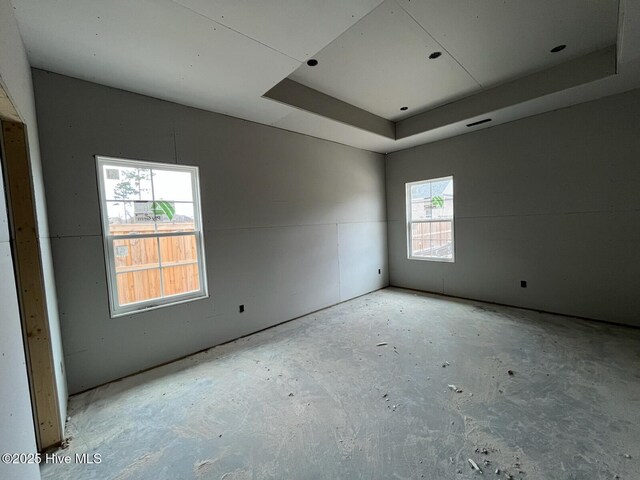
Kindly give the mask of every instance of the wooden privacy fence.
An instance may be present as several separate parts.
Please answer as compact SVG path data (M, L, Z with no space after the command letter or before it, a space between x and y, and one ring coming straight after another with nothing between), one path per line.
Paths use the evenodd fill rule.
M452 243L452 221L443 221L441 222L435 222L413 223L411 235L412 247L412 251L414 255L429 254Z
M199 278L196 235L171 236L154 238L134 238L118 239L117 236L134 233L143 234L159 232L193 231L193 223L184 224L159 224L156 231L153 224L134 224L110 225L110 233L115 236L113 243L113 252L117 277L118 299L120 305L199 290Z

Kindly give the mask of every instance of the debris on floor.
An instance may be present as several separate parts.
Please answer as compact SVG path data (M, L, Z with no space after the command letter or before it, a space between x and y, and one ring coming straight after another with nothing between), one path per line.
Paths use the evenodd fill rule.
M514 375L514 371L512 370L508 370L508 375L512 376Z
M388 342L380 342L375 345L377 346L384 346L388 345Z
M468 459L469 464L470 464L472 469L479 472L479 473L483 473L479 466L478 465L474 460L470 459Z
M194 466L197 469L195 470L200 470L205 468L208 466L213 464L214 463L210 460L203 460L205 461L200 461L195 463Z
M438 332L426 321L423 309L417 309L411 324L411 336L403 341L390 334L391 342L380 340L387 332L373 339L377 320L383 326L385 318L365 322L347 336L334 334L341 315L315 322L299 320L310 329L291 323L273 329L273 338L249 346L223 346L197 357L198 362L185 360L160 368L164 384L156 382L157 374L145 373L71 398L70 446L58 453L83 453L88 445L99 445L103 451L122 453L122 462L103 462L101 477L116 478L122 465L132 464L142 452L134 442L152 442L160 446L163 440L175 437L194 448L180 448L180 461L171 461L177 467L186 461L189 468L210 457L212 463L200 471L210 478L251 476L235 464L241 456L257 460L256 467L284 469L295 459L296 469L289 478L301 478L318 467L299 440L311 427L318 451L329 449L337 456L326 477L347 478L358 469L367 469L369 446L388 451L383 464L403 478L467 480L490 478L497 480L552 479L581 474L586 478L613 480L616 474L623 479L640 478L633 438L638 438L638 426L625 423L631 398L620 394L619 386L631 381L636 359L611 354L608 348L634 352L631 342L600 345L609 354L608 359L588 357L591 336L578 343L579 326L557 328L577 349L571 353L578 359L577 371L565 372L544 388L545 401L527 401L539 387L538 381L549 380L544 371L534 372L530 365L558 365L566 356L562 340L554 354L524 347L520 361L510 349L520 337L525 346L545 322L518 323L511 328L488 323L484 342L502 344L505 350L485 352L484 348L473 348L459 338L447 344L447 330ZM581 438L579 448L561 443L565 440L554 429L519 440L527 432L527 422L537 419L559 419ZM70 467L68 478L91 478L90 466L43 464L43 480L62 480ZM251 441L254 437L271 439L275 428L282 428L291 453L276 460L269 454L272 445ZM584 387L580 401L568 403L564 390L568 380ZM166 409L166 403L154 402L176 385L181 388L170 393L176 408ZM387 348L370 349L375 339L405 353L389 357ZM619 410L609 409L599 400L620 397ZM127 430L128 417L137 417L144 428ZM148 415L150 399L167 415ZM408 433L416 436L397 450L395 441ZM122 427L113 421L113 411L126 411ZM137 478L153 477L154 473L140 470L130 475ZM503 375L511 369L518 369L518 379L508 380ZM285 388L294 384L304 395L294 401L295 393ZM365 432L363 443L351 439L356 431ZM607 426L624 425L625 432L609 432ZM609 374L592 378L594 365ZM453 364L440 359L452 355L457 367L443 371ZM304 398L314 399L314 409L304 408ZM336 424L346 430L335 435L330 431ZM410 459L424 459L418 471ZM379 423L381 435L368 440ZM500 418L489 422L483 420L497 412ZM426 334L434 335L433 346L425 339ZM381 408L375 397L382 399L388 411ZM435 444L432 451L424 452L431 441ZM482 474L464 457L472 458ZM353 452L353 461L340 460ZM553 329L554 322L548 321L543 327ZM585 331L599 331L590 323ZM455 392L464 383L464 394ZM264 383L267 374L275 380ZM460 325L468 321L461 315Z
M70 444L71 441L73 437L69 436L63 440L60 446L60 448L64 450L65 449L69 448Z
M450 384L449 383L448 388L457 393L462 393L463 391L463 390L459 388L452 384Z

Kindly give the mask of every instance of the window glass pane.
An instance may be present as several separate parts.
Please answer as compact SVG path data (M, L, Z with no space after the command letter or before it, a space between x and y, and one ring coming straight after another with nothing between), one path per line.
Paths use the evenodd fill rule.
M430 202L431 218L436 219L449 219L453 218L453 179L446 179L439 181L431 182L431 193Z
M192 173L184 171L172 171L153 169L153 184L155 200L162 200L175 202L180 201L193 202L192 179Z
M147 168L124 167L116 165L105 164L103 167L103 177L106 200L152 200L151 175L151 170Z
M162 266L173 265L183 263L193 263L197 261L197 250L196 235L185 235L183 236L177 236L163 237L159 238L162 257Z
M171 202L160 200L156 200L152 206L157 224L157 232L170 232L195 231L195 216L193 203Z
M150 268L159 268L158 243L158 238L129 238L127 239L114 239L113 246L114 261L117 273Z
M120 273L117 274L118 303L122 306L127 304L160 298L161 296L160 269L149 269L140 271Z
M410 200L411 202L410 209L411 220L422 220L430 218L430 209L431 187L429 182L411 185L410 190Z
M165 296L174 295L182 293L186 293L200 290L199 279L198 263L168 267L163 267L162 271Z
M155 224L156 216L151 209L153 201L144 201L118 202L110 201L105 203L107 204L107 211L109 223L109 235L140 234L154 233L155 229Z
M452 221L416 223L411 223L411 255L415 257L436 258L449 259L453 258L453 248Z
M197 260L197 244L195 235L180 236L164 237L160 238L160 242L162 258L162 270L165 295L174 295L180 293L185 293L199 290L200 286L199 281L199 270Z

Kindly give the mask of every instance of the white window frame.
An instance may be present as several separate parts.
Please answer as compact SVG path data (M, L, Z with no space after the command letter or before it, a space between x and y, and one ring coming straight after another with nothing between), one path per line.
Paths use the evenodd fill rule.
M107 274L109 299L111 318L138 313L173 305L185 303L209 297L207 281L203 226L201 215L201 205L199 181L199 167L191 166L125 159L95 155L99 190L99 201L101 214L105 260ZM115 235L110 234L106 195L103 172L103 165L171 171L185 171L191 173L193 198L194 220L194 231L176 232L159 232L147 234L137 234ZM200 290L196 291L165 296L160 298L130 303L125 305L119 305L118 298L117 277L113 244L114 240L153 238L170 237L195 235L198 256L197 260ZM162 263L160 248L158 244L160 279L162 285ZM149 269L144 267L133 271L140 271Z
M438 262L455 263L455 207L456 203L455 198L455 184L453 175L448 176L405 183L405 190L407 244L407 258L411 260L433 261ZM450 180L454 183L453 212L451 220L435 219L431 219L413 220L411 206L411 187L415 185L441 181ZM451 227L452 254L451 258L420 256L414 256L412 250L412 224L417 223L435 223L445 221L451 221Z

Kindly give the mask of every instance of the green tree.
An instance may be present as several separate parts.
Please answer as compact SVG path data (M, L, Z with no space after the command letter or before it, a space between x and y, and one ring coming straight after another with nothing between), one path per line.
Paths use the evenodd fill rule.
M142 186L142 182L151 179L151 170L143 169L135 168L137 169L120 169L121 180L114 186L114 198L118 200L130 200L136 196L137 196L139 200L142 198L142 194L147 192L148 188ZM125 223L128 223L130 213L128 212L125 204L124 208L125 218Z
M119 200L130 200L132 197L137 195L140 200L142 196L142 193L149 190L146 188L142 187L142 181L151 179L150 170L135 168L137 169L125 170L126 169L120 170L120 172L122 179L114 188L114 197Z

